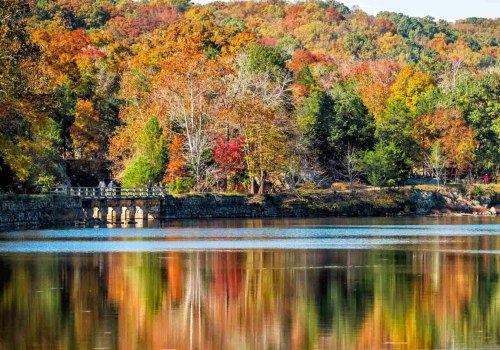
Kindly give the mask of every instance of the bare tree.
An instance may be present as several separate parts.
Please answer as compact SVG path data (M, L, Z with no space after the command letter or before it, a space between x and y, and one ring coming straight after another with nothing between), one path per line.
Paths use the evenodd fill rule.
M348 181L349 185L349 190L353 192L354 183L358 182L362 174L360 170L360 161L358 155L358 150L352 144L348 143L343 156L342 160L336 165L341 165L337 170L335 166L334 168L335 178L336 176L339 180Z
M282 71L263 71L257 72L247 68L245 61L247 58L245 54L240 54L235 63L239 67L238 72L231 87L230 92L234 99L245 98L249 96L259 100L267 107L273 109L280 109L286 106L290 92L291 92L290 85L293 80L291 75Z
M222 78L226 73L224 64L207 59L201 54L191 55L187 53L176 60L172 60L165 63L165 67L155 78L157 83L155 92L165 109L163 113L167 116L172 128L176 130L181 130L185 140L186 154L186 160L197 184L200 185L207 175L208 165L205 159L206 153L209 149L214 138L214 125L223 107L218 97L223 96L224 86Z
M438 143L434 143L430 149L429 153L426 156L425 162L427 167L431 169L433 175L437 181L438 188L439 190L441 180L442 178L447 161L446 156L442 151Z

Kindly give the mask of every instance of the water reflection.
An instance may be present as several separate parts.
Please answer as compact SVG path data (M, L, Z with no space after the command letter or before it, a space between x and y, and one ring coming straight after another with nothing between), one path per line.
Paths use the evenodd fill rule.
M0 259L0 349L323 349L390 349L479 348L500 346L500 287L499 282L500 256L496 254L469 254L422 250L254 250L144 253L54 254L5 254ZM457 250L468 244L483 245L484 250L499 245L498 237L481 237L475 242L456 243Z

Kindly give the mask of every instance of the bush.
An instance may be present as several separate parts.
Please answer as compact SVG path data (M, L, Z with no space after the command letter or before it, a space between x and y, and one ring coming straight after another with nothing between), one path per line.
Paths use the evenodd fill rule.
M393 186L402 182L406 179L410 169L411 162L404 152L396 146L393 142L387 143L380 142L376 145L374 150L365 153L362 162L362 166L367 174L368 181L374 186L383 186L388 185Z
M472 192L473 197L476 198L480 198L484 196L485 195L485 191L479 186L475 186Z
M42 191L46 191L51 187L55 186L57 184L57 180L55 176L49 175L42 175L40 176L39 176L35 183L36 186L39 186Z
M169 190L170 193L175 194L181 194L190 192L190 190L194 187L195 183L194 179L186 177L182 178L177 178L172 182L170 182L167 186Z
M158 167L153 165L150 160L143 156L139 156L132 162L130 166L126 168L124 176L122 182L122 187L138 187L145 186L149 180L154 180L162 173L162 169Z

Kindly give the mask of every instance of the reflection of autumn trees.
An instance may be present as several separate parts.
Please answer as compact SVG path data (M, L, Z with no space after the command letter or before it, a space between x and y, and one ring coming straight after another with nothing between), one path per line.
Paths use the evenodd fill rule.
M327 348L348 349L429 348L498 346L500 341L500 289L498 277L500 258L493 254L489 255L454 253L450 251L500 247L498 238L486 237L433 246L421 251L242 251L93 254L71 256L50 255L35 259L22 255L3 258L0 262L0 348L25 348L35 344L42 348L61 348L84 349L98 347L133 349L223 349L244 348L267 349L308 349ZM449 252L438 251L433 248L446 248Z
M491 344L497 344L500 324L494 319L494 327L489 327L491 319L485 316L498 300L490 295L480 300L486 285L482 283L476 283L478 278L484 278L484 274L477 271L482 265L480 257L471 255L437 253L415 253L405 257L414 261L412 275L401 273L396 264L388 265L390 269L375 274L375 289L373 311L368 312L359 336L358 349L377 348L390 348L397 343L397 348L408 349L446 348L451 344L473 346L484 345L483 340L488 337ZM475 249L470 243L453 244L449 249ZM498 261L496 267L489 267L486 274L491 278L491 274L498 276ZM481 309L480 304L488 299L488 309ZM489 331L483 328L488 323ZM498 282L494 288L498 291Z
M34 259L30 256L13 256L0 261L0 335L0 349L29 349L33 348L48 349L86 349L98 347L112 347L116 336L116 328L111 306L106 301L106 269L102 255L76 255L72 257L43 254Z

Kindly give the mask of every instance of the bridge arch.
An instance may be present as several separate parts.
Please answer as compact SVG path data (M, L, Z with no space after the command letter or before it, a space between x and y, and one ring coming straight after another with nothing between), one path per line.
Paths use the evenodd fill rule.
M154 219L160 212L162 200L157 198L98 198L94 199L83 199L82 203L87 220L91 220L92 218L115 223L123 222L132 224L136 222L136 220L143 220Z

